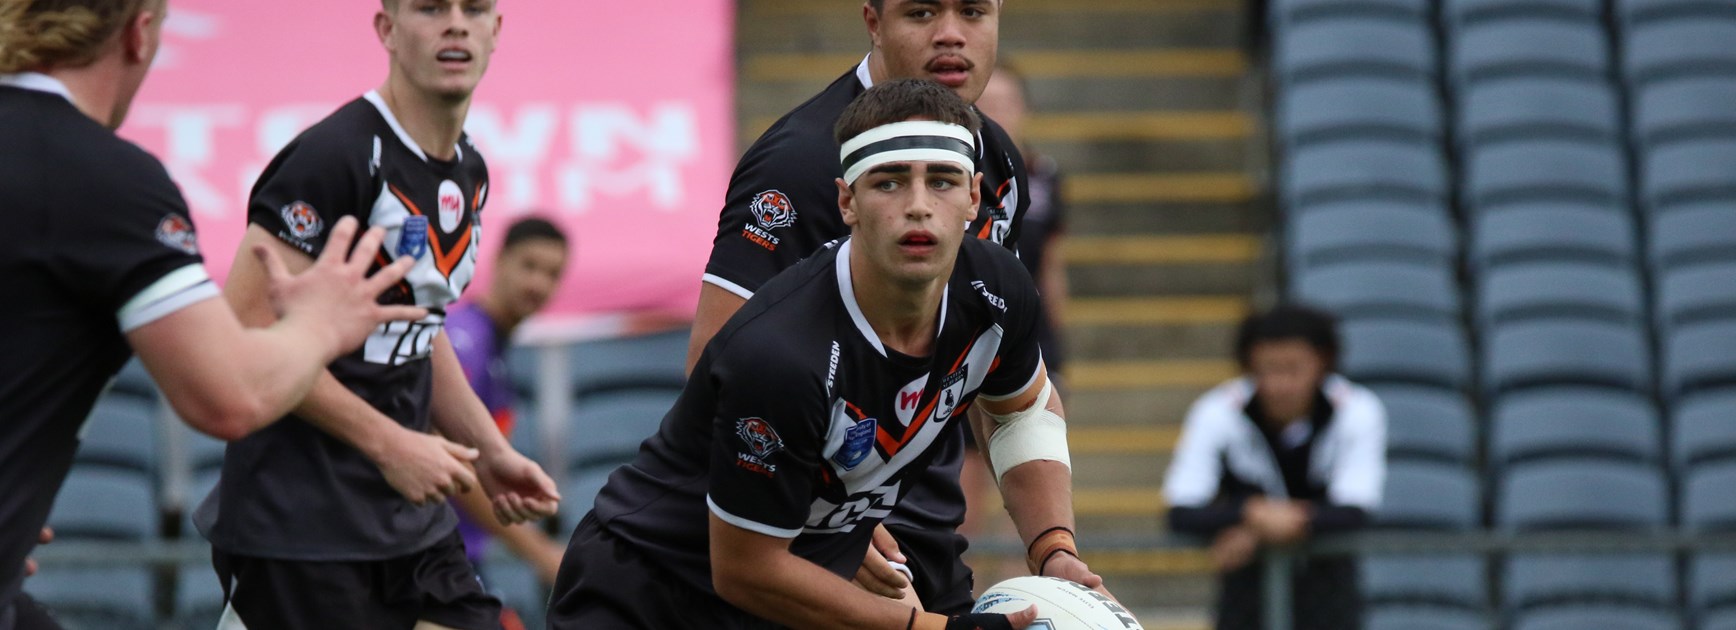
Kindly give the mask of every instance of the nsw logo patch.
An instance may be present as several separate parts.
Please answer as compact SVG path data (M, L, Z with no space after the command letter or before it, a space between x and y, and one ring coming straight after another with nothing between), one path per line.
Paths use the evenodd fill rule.
M783 449L783 443L781 438L767 422L757 417L739 419L737 423L737 435L747 446L750 452L754 457L763 459Z
M188 219L177 213L172 213L167 215L160 221L155 233L156 238L165 245L188 254L197 254L198 250L195 232L191 223Z
M323 230L323 221L315 209L310 205L302 201L296 201L281 207L280 213L290 235L297 239L304 240L318 236Z
M413 215L406 218L401 226L396 254L400 257L420 258L428 249L429 237L428 220L426 216Z
M863 462L869 456L873 449L874 438L876 434L877 422L876 418L867 418L858 421L846 430L844 439L842 444L832 458L833 462L847 471L852 470Z

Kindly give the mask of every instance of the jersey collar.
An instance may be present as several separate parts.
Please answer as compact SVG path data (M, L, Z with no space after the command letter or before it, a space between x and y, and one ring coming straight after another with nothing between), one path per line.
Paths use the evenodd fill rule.
M880 339L866 319L854 294L850 260L852 240L846 239L838 248L835 268L841 299L854 324L862 336L882 357L886 357L887 353ZM943 289L940 315L936 325L935 335L938 340L945 325L950 293L950 281Z
M60 96L70 102L74 101L71 92L63 82L51 76L35 72L23 72L11 74L0 74L0 86L8 86L23 89L43 92Z
M376 108L403 145L425 162L430 161L425 153L401 125L393 113L376 90L371 90L362 96ZM463 153L460 144L454 144L456 160L462 161Z
M869 69L869 60L872 54L870 53L863 58L856 68L855 73L864 90L870 89L875 85Z

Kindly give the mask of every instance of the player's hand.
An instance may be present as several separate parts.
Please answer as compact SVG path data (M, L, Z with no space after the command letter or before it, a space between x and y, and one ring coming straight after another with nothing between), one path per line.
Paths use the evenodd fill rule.
M504 526L552 516L557 512L561 498L554 482L538 464L509 448L504 448L498 453L479 462L477 473L481 486L490 498L497 518Z
M910 591L912 584L903 573L894 568L892 562L903 564L908 562L900 550L897 542L883 525L877 525L873 532L872 543L867 550L863 563L858 569L853 581L860 587L874 594L894 599L904 599L907 594L914 596Z
M39 533L39 544L47 544L53 541L53 533L51 529L47 527L43 527ZM38 571L39 567L38 563L32 558L26 558L25 565L25 576L29 576L33 575Z
M479 484L470 464L480 456L478 450L458 444L437 435L401 428L401 433L393 439L387 440L380 455L374 459L389 484L414 505L423 505L444 500L449 496L465 492Z
M1255 497L1247 502L1244 509L1246 523L1252 527L1262 541L1273 544L1290 544L1300 540L1306 536L1309 519L1309 513L1304 504L1292 501L1271 500Z
M1070 553L1055 553L1042 567L1041 576L1062 578L1072 581L1092 589L1112 599L1116 599L1105 587L1101 576L1092 572L1083 560Z
M351 245L357 230L357 221L348 215L338 220L329 233L327 244L312 266L297 274L291 274L280 257L264 244L254 245L253 252L267 271L270 303L280 319L303 318L321 322L320 329L331 331L334 355L358 347L382 322L419 320L426 316L427 310L412 306L378 304L377 299L381 293L401 280L415 262L414 258L402 257L370 277L366 275L386 234L379 228L370 229Z
M946 619L943 630L1021 630L1033 625L1038 612L1034 605L1022 611L1010 614L976 613L954 616Z
M1227 572L1242 568L1252 561L1259 547L1259 535L1246 526L1239 525L1224 530L1216 537L1209 551L1215 567L1219 572Z

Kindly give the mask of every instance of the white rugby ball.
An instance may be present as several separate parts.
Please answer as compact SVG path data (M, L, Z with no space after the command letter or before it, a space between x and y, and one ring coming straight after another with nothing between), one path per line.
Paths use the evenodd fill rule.
M1123 607L1110 598L1077 583L1061 578L1026 576L1003 581L990 588L977 600L972 612L1008 614L1019 612L1032 605L1037 606L1037 619L1029 628L1033 630L1143 630L1141 624Z

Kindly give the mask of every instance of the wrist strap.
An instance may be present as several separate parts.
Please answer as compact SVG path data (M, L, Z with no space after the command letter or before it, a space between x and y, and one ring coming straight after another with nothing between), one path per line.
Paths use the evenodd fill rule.
M1074 532L1066 527L1058 526L1049 528L1034 538L1027 550L1027 566L1032 574L1040 576L1044 566L1056 553L1065 552L1078 558L1078 554Z

